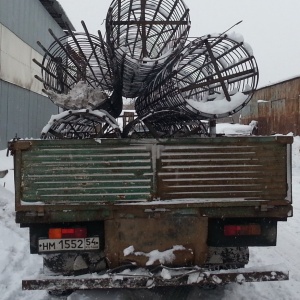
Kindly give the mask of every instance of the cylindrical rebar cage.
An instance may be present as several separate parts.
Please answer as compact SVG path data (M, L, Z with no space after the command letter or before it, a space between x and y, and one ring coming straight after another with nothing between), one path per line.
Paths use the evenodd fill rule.
M114 118L109 114L105 111L101 110L95 110L84 109L80 110L73 110L65 111L57 115L53 115L46 126L42 129L41 136L42 139L76 139L99 138L116 138L121 136L120 133L119 127Z
M45 49L45 55L43 61L42 74L46 89L52 90L58 93L65 93L80 81L84 81L90 86L94 88L99 87L107 92L113 90L112 73L106 45L105 42L98 37L90 34L87 37L86 33L72 33L56 39L51 45L48 50Z
M244 43L242 37L235 34L229 35L210 35L199 38L193 41L186 46L181 53L181 57L176 64L170 65L158 74L154 81L150 84L142 96L136 100L136 108L137 114L141 117L153 114L151 122L157 122L153 113L162 110L178 111L176 119L181 116L182 120L189 119L192 115L194 119L214 119L228 116L234 114L247 104L256 88L258 81L258 70L255 59L253 55L251 47ZM172 117L164 119L172 121Z
M118 117L122 109L122 87L119 81L118 74L119 76L118 68L112 67L113 61L100 31L98 31L98 36L89 33L84 22L82 22L84 33L73 32L69 29L67 34L58 39L50 29L48 29L54 40L48 49L39 44L45 53L42 63L35 61L41 68L42 72L42 78L36 77L44 83L45 90L44 91L55 104L65 109L79 109L83 108L106 109L113 117ZM80 104L77 100L85 96L87 104L89 98L93 98L93 105L87 106ZM78 91L78 96L76 93L64 99L64 95L74 91L74 86ZM79 94L80 90L76 85L84 87L80 96Z
M111 48L114 55L119 64L124 64L123 79L123 96L131 98L138 97L140 93L145 87L165 65L170 60L174 57L176 50L182 49L187 39L190 26L189 11L185 4L182 0L171 1L155 0L115 0L111 3L106 20L107 42Z

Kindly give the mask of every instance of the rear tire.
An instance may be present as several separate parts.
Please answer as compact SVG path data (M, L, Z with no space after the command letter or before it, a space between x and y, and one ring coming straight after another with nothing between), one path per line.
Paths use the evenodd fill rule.
M51 297L57 298L61 298L62 297L71 295L74 291L75 290L49 290L48 293Z

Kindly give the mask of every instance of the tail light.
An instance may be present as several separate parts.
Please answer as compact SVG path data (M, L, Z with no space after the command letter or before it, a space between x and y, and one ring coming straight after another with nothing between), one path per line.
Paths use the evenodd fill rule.
M54 239L73 238L86 238L87 236L87 229L85 228L50 228L48 233L49 237L49 239Z
M225 225L224 228L224 235L227 236L256 236L261 235L261 226L258 224L251 224L249 225Z

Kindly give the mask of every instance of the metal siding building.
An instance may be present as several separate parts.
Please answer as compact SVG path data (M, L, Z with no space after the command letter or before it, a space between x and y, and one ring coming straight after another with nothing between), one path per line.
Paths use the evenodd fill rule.
M41 93L43 85L33 77L40 74L40 68L31 61L34 58L41 62L43 52L36 42L39 41L47 48L52 43L53 39L48 31L49 27L58 36L63 36L66 22L74 31L73 27L59 3L55 0L0 0L0 149L4 149L7 145L7 141L16 136L23 138L36 138L40 136L41 130L50 118L50 115L58 113L58 108L46 97Z
M291 79L260 88L255 92L249 104L242 110L240 119L243 124L248 124L253 120L258 121L258 135L266 135L278 133L281 134L287 134L292 132L296 135L300 135L300 77L296 77Z

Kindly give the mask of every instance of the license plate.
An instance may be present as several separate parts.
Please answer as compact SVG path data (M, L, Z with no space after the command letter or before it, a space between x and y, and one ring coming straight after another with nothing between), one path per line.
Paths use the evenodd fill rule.
M40 239L38 243L38 246L39 252L49 252L64 251L85 250L95 250L99 249L99 237L93 237L91 238L87 238L65 239Z

